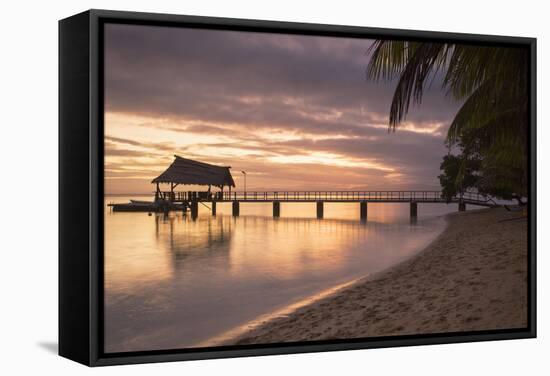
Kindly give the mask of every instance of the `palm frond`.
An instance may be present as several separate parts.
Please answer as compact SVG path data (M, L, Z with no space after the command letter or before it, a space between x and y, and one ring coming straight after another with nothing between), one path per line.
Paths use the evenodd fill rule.
M447 59L448 45L440 43L427 43L392 41L378 41L373 44L369 50L372 55L370 62L367 68L367 74L368 78L390 80L399 77L390 108L389 123L392 130L400 123L404 120L410 106L411 99L416 103L420 103L425 85L427 80L443 67Z
M367 78L375 80L397 81L389 112L389 129L394 130L405 119L411 104L420 104L427 85L438 81L439 72L444 72L441 87L451 98L462 103L451 124L445 142L449 147L458 143L465 158L457 173L455 183L458 189L465 177L473 175L466 168L469 156L482 161L480 169L480 186L482 191L506 195L512 190L526 194L528 119L528 54L525 48L449 44L425 42L385 41L380 40L373 43L367 52L372 55L366 71Z

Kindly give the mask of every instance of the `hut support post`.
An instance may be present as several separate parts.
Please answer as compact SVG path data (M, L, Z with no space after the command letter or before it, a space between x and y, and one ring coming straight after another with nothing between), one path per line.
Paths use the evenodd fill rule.
M216 216L216 201L212 201L211 206L211 208L212 216Z
M191 201L191 216L194 221L197 218L198 214L198 201L195 199Z
M175 195L174 190L179 184L177 183L170 183L170 201L175 201Z
M232 206L232 215L235 217L239 216L240 212L240 205L239 201L233 201Z

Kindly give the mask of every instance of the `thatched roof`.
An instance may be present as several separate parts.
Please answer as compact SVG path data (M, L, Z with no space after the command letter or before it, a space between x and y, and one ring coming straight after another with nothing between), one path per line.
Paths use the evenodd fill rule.
M171 165L160 175L151 182L154 183L172 183L194 185L204 185L223 186L221 185L236 187L229 170L231 167L218 166L188 159L175 155L175 159Z

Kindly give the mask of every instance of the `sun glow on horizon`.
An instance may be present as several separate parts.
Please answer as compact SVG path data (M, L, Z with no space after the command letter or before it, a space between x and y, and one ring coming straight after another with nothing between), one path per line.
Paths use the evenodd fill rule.
M332 131L313 133L298 126L283 128L277 125L254 126L221 122L202 122L198 119L188 120L109 111L105 115L105 176L107 193L150 192L150 181L168 167L176 154L208 163L233 166L234 180L241 185L241 175L234 172L246 170L250 175L249 188L279 188L294 189L319 186L320 182L331 189L348 189L352 187L399 185L406 176L399 166L370 156L366 151L364 156L358 156L342 151L323 150L333 143L352 141L367 142L377 142L381 136L363 136L343 133L337 128ZM438 129L437 123L431 127L417 128L408 124L406 129L412 132L429 133ZM259 98L250 98L246 101L258 102Z
M357 159L346 157L342 155L331 153L313 152L306 155L282 155L270 157L266 159L272 162L286 164L286 163L297 164L313 164L325 166L349 167L360 168L373 169L388 172L394 172L395 168L387 167L382 164L362 159Z

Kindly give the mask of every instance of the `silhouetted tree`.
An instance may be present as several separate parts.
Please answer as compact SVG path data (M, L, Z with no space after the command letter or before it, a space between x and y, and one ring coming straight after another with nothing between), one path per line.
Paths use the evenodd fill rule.
M481 160L479 187L481 191L502 197L511 196L527 197L528 95L528 50L517 47L500 47L442 43L377 40L370 48L371 59L367 68L367 76L372 79L398 80L390 108L389 128L395 130L406 117L411 101L420 104L427 81L431 82L438 71L442 73L442 89L455 100L462 103L451 124L447 136L447 142L450 146L461 144L465 150L463 161L468 161L470 149L474 149Z
M465 161L466 156L462 154L457 156L457 155L448 154L443 159L443 160L439 168L444 172L438 176L442 189L442 195L449 203L454 196L462 197L464 193L470 188L475 187L479 179L479 175L477 174L480 164L480 159L466 159Z

